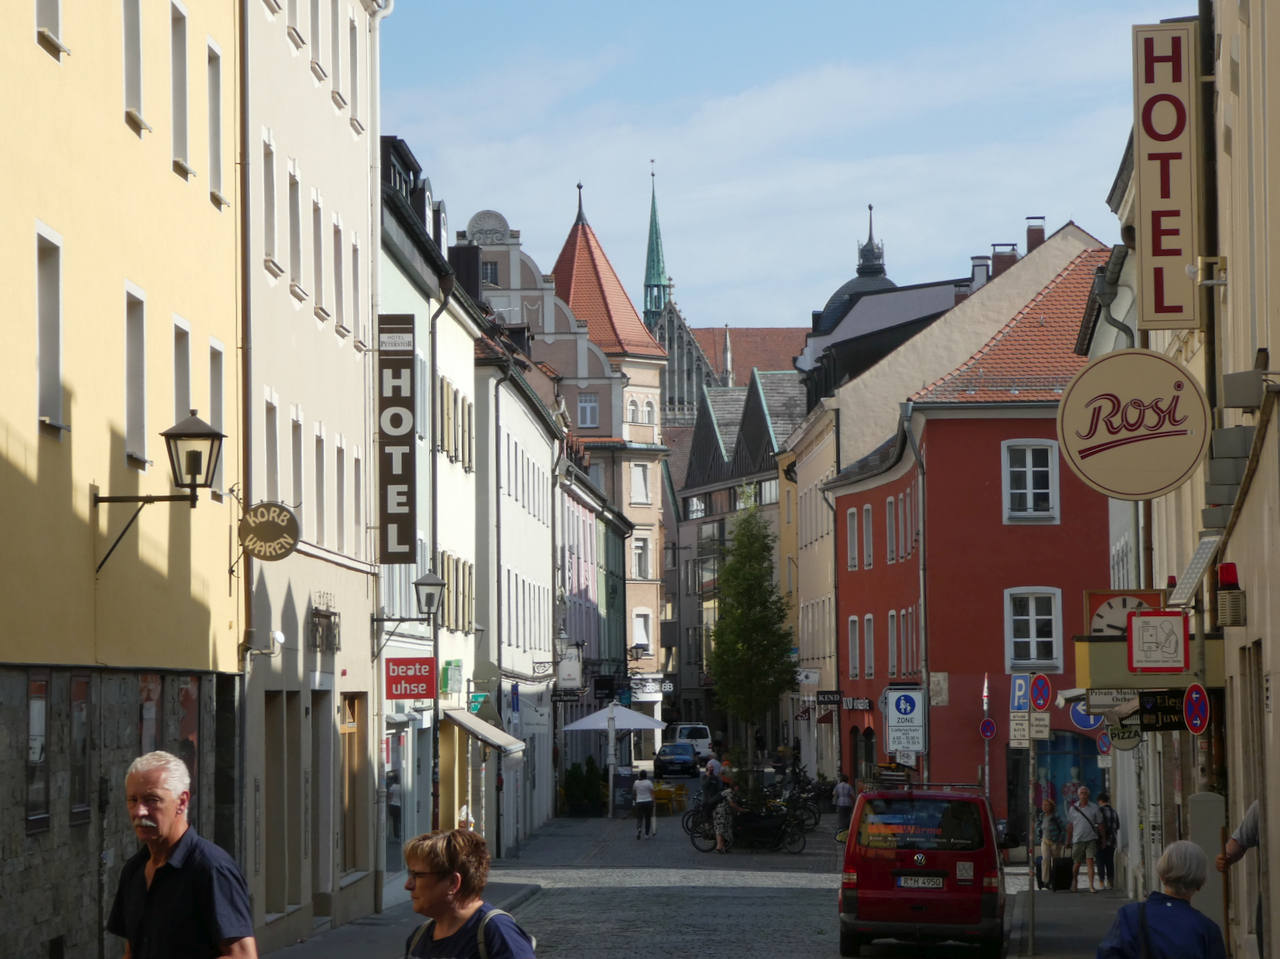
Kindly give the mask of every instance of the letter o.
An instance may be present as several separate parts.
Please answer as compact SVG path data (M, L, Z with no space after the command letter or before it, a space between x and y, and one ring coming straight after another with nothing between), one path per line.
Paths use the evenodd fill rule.
M1179 98L1171 94L1166 93L1153 96L1144 103L1142 110L1142 124L1144 132L1151 138L1158 141L1169 141L1175 139L1185 131L1187 118L1185 105ZM1157 132L1153 125L1153 113L1155 105L1161 102L1167 102L1173 105L1175 112L1175 123L1171 132L1164 134Z
M401 407L390 407L382 412L380 419L380 428L383 433L392 436L400 436L410 431L413 427L413 415L409 409Z

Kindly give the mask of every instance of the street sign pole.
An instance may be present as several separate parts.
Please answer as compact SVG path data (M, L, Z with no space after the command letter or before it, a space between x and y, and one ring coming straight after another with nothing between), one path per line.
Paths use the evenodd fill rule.
M1029 918L1028 955L1035 955L1035 896L1036 884L1034 848L1035 840L1035 796L1036 742L1033 738L1029 743L1028 803L1030 812L1027 843L1028 851L1029 884L1028 888L1029 902Z
M983 781L986 798L990 803L990 740L984 737L984 772ZM989 687L988 674L984 672L984 683L982 697L984 716L984 720L989 718Z

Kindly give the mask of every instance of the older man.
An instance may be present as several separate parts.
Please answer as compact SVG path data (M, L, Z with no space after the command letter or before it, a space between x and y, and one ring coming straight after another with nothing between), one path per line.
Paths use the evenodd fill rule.
M186 820L191 797L189 772L181 758L159 750L135 759L126 773L126 798L130 819L143 848L124 864L107 929L126 940L125 959L213 959L217 957L257 959L246 881L234 861L224 850L197 835Z
M1087 786L1081 786L1078 790L1078 802L1069 809L1067 819L1067 839L1072 851L1073 866L1072 891L1076 891L1081 865L1087 863L1087 874L1091 893L1100 891L1094 885L1095 861L1100 843L1106 839L1106 830L1103 816L1098 806L1090 801L1091 792Z

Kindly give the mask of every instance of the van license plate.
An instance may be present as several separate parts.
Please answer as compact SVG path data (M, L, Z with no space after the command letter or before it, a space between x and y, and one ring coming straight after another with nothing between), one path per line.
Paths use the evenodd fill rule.
M897 885L901 888L928 889L943 889L943 877L917 876L899 876Z

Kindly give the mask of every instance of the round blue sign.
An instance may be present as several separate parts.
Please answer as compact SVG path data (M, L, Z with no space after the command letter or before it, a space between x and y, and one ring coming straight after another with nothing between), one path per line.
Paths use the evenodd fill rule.
M895 708L897 712L903 715L909 715L915 711L916 702L913 696L901 695L895 701Z
M1071 720L1076 727L1082 730L1091 731L1104 723L1104 717L1089 715L1083 702L1072 702L1069 713Z
M988 717L983 719L980 725L980 735L985 739L989 740L994 738L997 730L995 720Z
M1193 683L1186 691L1184 695L1184 717L1189 730L1196 735L1200 735L1206 730L1209 720L1209 704L1206 691L1200 683Z

